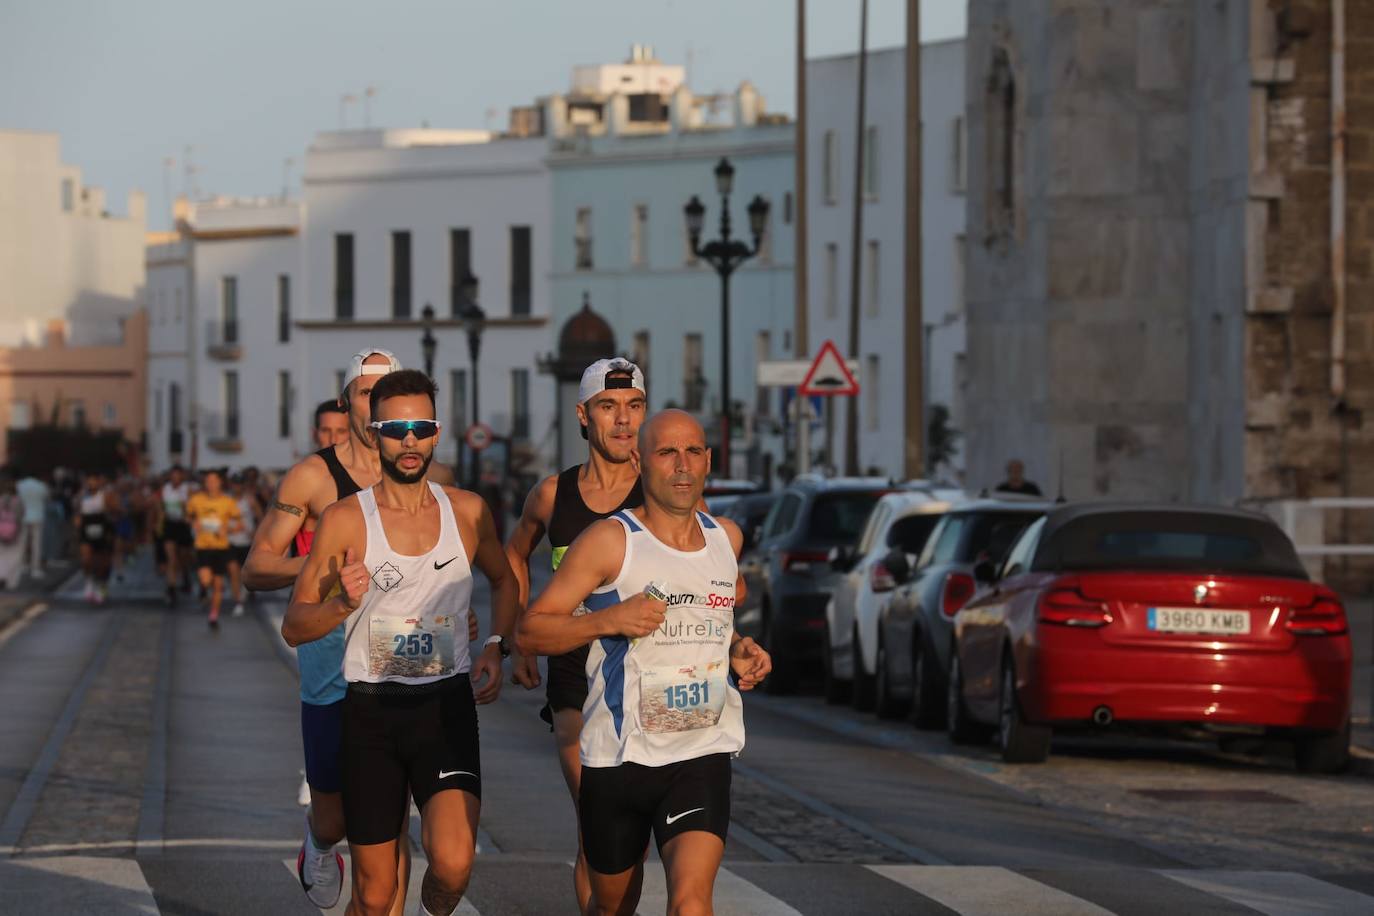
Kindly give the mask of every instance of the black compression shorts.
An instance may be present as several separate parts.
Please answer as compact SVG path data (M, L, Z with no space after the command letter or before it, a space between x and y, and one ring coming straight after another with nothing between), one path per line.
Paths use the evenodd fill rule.
M547 657L546 705L540 715L552 725L551 714L566 709L583 710L588 694L586 667L589 651L589 646L583 646L566 654Z
M661 855L663 847L676 836L689 831L707 831L725 840L730 817L731 760L729 754L715 754L654 768L628 762L615 767L582 767L578 808L584 851L590 868L602 875L616 875L640 863L652 831Z
M163 540L172 542L179 547L192 547L193 539L192 531L189 522L182 520L165 520L163 531Z
M396 839L408 811L407 786L419 810L438 792L455 788L481 798L480 758L477 717L471 684L466 672L423 686L350 683L344 703L341 758L344 814L350 842L367 846Z
M195 552L196 568L208 568L213 575L220 576L226 575L229 560L231 554L229 549L197 549Z

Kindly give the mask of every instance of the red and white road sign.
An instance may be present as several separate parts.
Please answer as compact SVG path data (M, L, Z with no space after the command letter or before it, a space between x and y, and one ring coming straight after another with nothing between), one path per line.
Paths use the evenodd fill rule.
M806 376L799 388L799 393L805 396L853 396L859 394L860 386L838 351L833 341L827 340L821 347Z
M475 451L481 451L491 445L494 437L492 429L484 423L476 423L469 426L466 431L464 437L467 446Z

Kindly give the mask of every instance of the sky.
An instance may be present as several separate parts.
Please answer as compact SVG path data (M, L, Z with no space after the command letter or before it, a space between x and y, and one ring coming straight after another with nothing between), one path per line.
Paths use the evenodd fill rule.
M149 229L168 228L168 195L187 190L186 162L195 168L194 185L201 193L252 196L297 192L304 151L315 132L340 127L341 97L376 87L369 109L372 127L503 128L508 108L567 88L573 65L622 62L634 43L653 45L664 63L688 65L690 86L699 93L731 89L748 78L775 112L794 113L795 0L219 0L0 0L0 127L60 133L64 162L82 168L85 183L106 188L112 212L124 214L127 191L138 188L148 195ZM811 0L807 4L808 57L855 52L858 46L859 0ZM961 36L965 30L966 0L921 0L923 42ZM869 48L888 47L904 43L905 0L870 0ZM363 126L362 102L347 106L347 126Z

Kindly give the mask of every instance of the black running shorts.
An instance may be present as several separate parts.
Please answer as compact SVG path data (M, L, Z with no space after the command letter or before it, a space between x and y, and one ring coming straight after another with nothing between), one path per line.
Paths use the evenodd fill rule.
M191 547L193 543L192 531L189 522L182 520L168 520L164 522L163 541L169 541L179 547Z
M590 868L602 875L616 875L640 863L652 831L660 852L672 838L689 831L708 831L725 841L730 817L731 760L728 754L716 754L657 767L628 763L615 767L582 767L579 801L579 818L584 850Z
M469 675L460 673L437 683L421 685L350 683L344 703L341 759L344 813L349 842L367 846L395 839L408 813L407 787L420 811L436 793L454 788L481 798L480 760L477 716Z
M230 549L196 549L195 554L197 568L208 568L214 576L222 576L226 574L231 554Z
M584 707L588 694L586 667L589 651L589 646L583 646L566 654L547 657L546 707L540 714L552 725L552 717L544 713L555 713L565 709L575 709L580 712Z

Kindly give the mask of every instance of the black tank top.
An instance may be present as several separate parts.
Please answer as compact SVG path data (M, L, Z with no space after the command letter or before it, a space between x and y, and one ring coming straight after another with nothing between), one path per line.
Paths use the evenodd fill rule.
M336 452L336 446L330 446L315 452L325 463L336 485L337 493L337 499L341 500L363 489L350 476L337 457Z
M587 506L581 496L578 484L578 478L581 468L580 464L567 469L558 475L555 500L547 531L548 540L553 549L552 566L557 568L567 547L588 527L595 522L623 510L642 506L644 501L641 481L637 479L632 488L620 505L604 513L595 512Z

